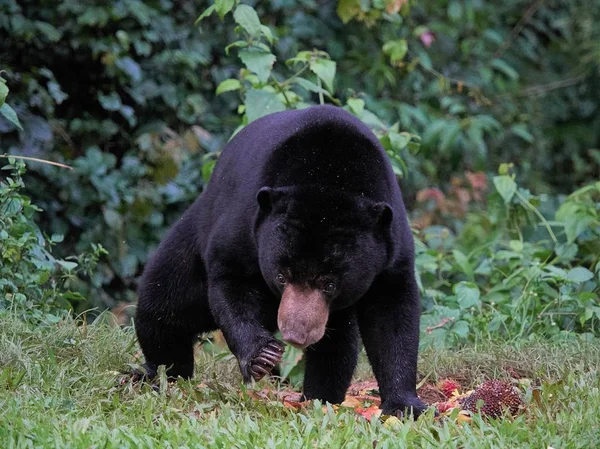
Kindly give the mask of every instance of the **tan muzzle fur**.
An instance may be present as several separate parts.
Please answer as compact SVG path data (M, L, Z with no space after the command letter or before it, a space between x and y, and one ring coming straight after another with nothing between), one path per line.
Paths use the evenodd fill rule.
M318 290L303 287L291 284L288 284L284 289L278 312L278 326L284 341L292 345L300 348L304 348L319 341L324 336L329 313L329 307L323 293Z

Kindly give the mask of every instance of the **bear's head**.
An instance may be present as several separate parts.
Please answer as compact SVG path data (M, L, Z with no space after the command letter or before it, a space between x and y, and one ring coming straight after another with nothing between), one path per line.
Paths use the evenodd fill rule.
M263 276L272 291L282 296L278 312L278 326L285 341L298 347L305 347L315 343L323 337L330 312L349 307L366 294L375 278L389 262L390 229L394 214L389 204L368 199L360 195L354 195L338 190L318 188L281 187L277 188L262 187L257 194L259 208L255 238L257 242L260 268Z

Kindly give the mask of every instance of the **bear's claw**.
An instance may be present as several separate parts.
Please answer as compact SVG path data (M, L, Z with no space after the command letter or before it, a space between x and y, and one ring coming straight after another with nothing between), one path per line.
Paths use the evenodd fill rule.
M257 381L261 379L272 371L275 366L280 362L283 354L284 348L283 344L276 340L268 342L250 362L250 373L254 380Z

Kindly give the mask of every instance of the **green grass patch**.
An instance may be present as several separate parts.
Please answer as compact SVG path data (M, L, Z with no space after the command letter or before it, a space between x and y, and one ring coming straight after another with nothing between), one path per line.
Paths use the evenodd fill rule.
M517 447L522 448L589 448L598 446L598 417L600 413L600 349L590 344L573 342L540 343L533 342L505 345L484 344L458 350L424 351L420 365L421 375L432 381L445 376L460 377L469 387L488 377L507 378L510 368L539 387L539 394L523 387L528 408L522 416L486 422L477 416L471 423L460 425L451 419L436 421L431 412L415 422L409 421L393 426L387 426L378 421L369 423L351 410L337 409L316 403L301 411L290 410L277 401L266 402L253 399L241 386L235 362L230 356L213 356L203 351L198 352L196 379L171 385L164 382L156 392L148 386L120 385L118 372L134 362L137 349L133 332L113 327L105 322L79 326L71 319L53 326L33 328L17 319L3 316L0 320L0 440L2 448L230 448L416 448L462 447L475 448ZM370 376L364 358L357 372L358 379ZM260 387L269 385L269 381L262 381Z

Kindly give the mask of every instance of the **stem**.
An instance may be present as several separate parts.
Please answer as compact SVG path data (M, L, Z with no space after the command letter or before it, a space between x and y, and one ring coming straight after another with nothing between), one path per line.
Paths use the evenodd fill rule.
M291 83L294 79L298 77L303 73L309 68L309 64L305 64L299 71L294 74L289 78L281 83L281 87L286 86Z
M536 214L544 226L547 230L555 245L558 243L557 239L550 226L548 222L542 214L526 199L520 194L517 189L516 194L520 201L528 208Z
M287 96L282 86L277 80L272 73L271 73L270 77L274 83L276 87L283 96L287 105L291 110L292 106L292 105Z
M495 53L493 57L498 58L503 55L505 51L509 48L513 41L518 35L529 20L541 6L545 0L539 0L532 4L524 14L519 21L511 31L509 35L503 42Z
M317 82L319 89L319 99L320 105L323 105L324 103L324 98L322 90L322 82L320 78L318 76L317 78Z
M73 167L64 164L46 160L32 157L11 155L6 153L2 155L0 155L1 158L12 158L31 161L43 163L60 167L69 169L73 170Z

